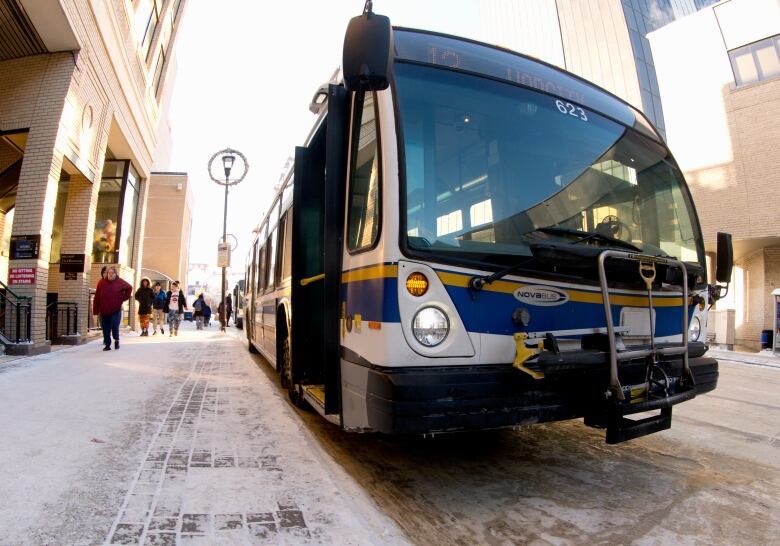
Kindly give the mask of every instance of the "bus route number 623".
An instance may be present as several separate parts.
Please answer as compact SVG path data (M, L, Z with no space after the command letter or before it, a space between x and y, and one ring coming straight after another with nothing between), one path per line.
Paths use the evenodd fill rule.
M558 98L555 102L557 108L562 114L566 114L580 119L584 121L589 121L586 112L580 107L574 105L568 102L565 102L559 99Z

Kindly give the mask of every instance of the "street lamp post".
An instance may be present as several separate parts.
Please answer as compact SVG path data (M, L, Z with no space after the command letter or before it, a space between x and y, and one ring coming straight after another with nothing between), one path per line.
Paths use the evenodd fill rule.
M227 241L227 220L228 192L229 186L238 185L244 178L248 170L248 163L244 155L239 151L228 148L213 155L209 161L208 168L210 176L215 183L223 185L225 189L224 200L223 232L221 241L220 250L222 250ZM225 332L227 324L227 309L226 304L227 282L226 270L229 265L229 259L227 264L224 260L221 265L222 271L222 285L221 290L222 312L220 316L221 330ZM224 172L224 182L220 179L216 178L212 172L212 165L215 159L221 156ZM230 175L234 165L237 156L242 159L244 166L244 171L240 177L230 180Z

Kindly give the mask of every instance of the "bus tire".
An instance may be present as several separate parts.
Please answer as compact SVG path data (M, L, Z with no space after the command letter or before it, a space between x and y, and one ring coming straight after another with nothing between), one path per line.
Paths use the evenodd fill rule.
M249 328L246 329L246 334L248 345L248 350L250 354L259 354L259 352L255 346L253 344L251 339L250 334Z
M306 408L307 404L303 396L301 386L292 382L291 356L290 345L290 339L287 335L282 341L279 353L281 356L281 383L282 387L287 389L289 398L293 405L302 409Z

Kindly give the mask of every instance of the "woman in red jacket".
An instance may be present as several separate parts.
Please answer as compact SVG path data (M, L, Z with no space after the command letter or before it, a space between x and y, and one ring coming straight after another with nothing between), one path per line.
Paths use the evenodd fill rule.
M111 335L113 335L115 349L119 349L119 326L121 319L121 312L122 304L132 296L132 286L119 277L115 266L108 266L105 277L98 282L93 305L93 314L100 315L104 341L104 351L111 351Z

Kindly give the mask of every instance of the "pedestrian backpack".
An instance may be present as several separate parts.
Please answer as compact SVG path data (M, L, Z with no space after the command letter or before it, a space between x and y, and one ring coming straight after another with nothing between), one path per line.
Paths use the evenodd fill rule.
M195 311L201 311L202 309L202 304L200 300L196 300L193 304L193 307Z

